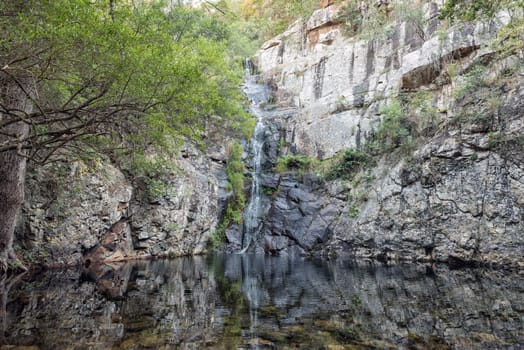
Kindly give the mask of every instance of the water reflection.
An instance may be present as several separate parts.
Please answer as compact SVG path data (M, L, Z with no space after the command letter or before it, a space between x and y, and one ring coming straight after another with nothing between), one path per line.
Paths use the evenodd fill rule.
M31 346L42 349L381 349L521 349L524 342L524 278L519 275L501 271L481 270L450 270L443 266L431 268L420 266L375 267L371 265L357 265L344 261L310 261L290 258L241 255L182 258L170 261L140 262L111 266L105 265L86 271L53 271L34 279L24 276L18 280L1 281L3 331L0 344Z

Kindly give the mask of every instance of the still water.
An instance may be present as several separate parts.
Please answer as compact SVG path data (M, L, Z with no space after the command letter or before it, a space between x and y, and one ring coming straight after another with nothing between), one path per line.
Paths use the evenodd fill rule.
M341 260L329 261L247 255L232 255L175 259L167 261L139 262L93 268L88 271L52 271L34 278L26 277L2 281L0 319L2 326L0 349L17 349L14 345L31 347L25 349L341 349L522 349L524 342L524 276L512 272L477 269L450 269L444 266L378 266Z

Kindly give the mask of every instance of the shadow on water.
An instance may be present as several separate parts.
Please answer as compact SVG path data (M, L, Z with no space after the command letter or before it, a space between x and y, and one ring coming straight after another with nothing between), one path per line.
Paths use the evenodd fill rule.
M450 269L444 266L397 266L389 267L357 264L345 260L328 261L254 255L215 255L215 256L97 266L84 271L69 270L48 272L35 278L23 276L17 280L1 281L2 309L0 313L2 332L0 340L1 349L10 349L14 346L30 346L40 349L396 349L520 349L524 343L524 277L516 273L479 269Z

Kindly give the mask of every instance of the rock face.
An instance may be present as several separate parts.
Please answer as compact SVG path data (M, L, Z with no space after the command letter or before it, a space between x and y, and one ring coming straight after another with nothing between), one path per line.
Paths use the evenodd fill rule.
M425 26L421 28L407 22L393 24L390 31L369 41L344 35L337 7L326 2L307 22L295 22L286 32L263 45L258 57L259 69L273 88L278 105L296 109L294 116L281 122L282 154L289 152L303 154L325 160L346 149L360 149L370 141L384 118L383 107L401 92L408 100L424 94L425 101L419 102L419 110L425 102L433 107L432 131L416 140L410 151L403 154L398 149L382 156L376 165L359 174L351 181L302 180L298 177L282 176L274 194L266 229L266 250L283 253L294 245L304 252L349 253L362 257L457 262L480 262L524 266L524 180L522 166L523 153L520 144L524 126L523 52L500 60L490 45L499 28L508 22L507 14L501 10L496 21L460 24L449 28L443 27L436 18L440 2L426 2L424 6ZM481 67L482 73L476 76L472 73Z
M481 49L488 43L497 27L493 24L464 24L436 33L438 27L435 23L438 7L437 3L427 3L425 7L427 24L423 34L416 31L410 23L397 23L386 33L377 33L377 39L365 40L347 37L343 32L338 14L340 9L334 5L316 11L306 23L297 22L284 33L264 44L258 56L260 69L276 88L275 95L281 103L300 108L299 117L288 127L296 136L295 144L298 152L321 158L329 158L342 149L358 147L377 126L381 120L378 110L386 98L402 89L432 88L436 77L440 75L446 63L457 62L463 59L471 60L488 53ZM444 108L451 102L449 98L439 102L439 107Z
M208 239L218 220L220 207L219 192L223 202L228 195L219 184L219 179L224 176L223 164L219 160L213 161L192 146L184 146L172 160L175 170L165 181L162 191L151 195L140 181L132 183L119 169L107 162L100 163L96 169L88 168L82 163L75 163L70 166L55 166L33 169L29 174L25 206L17 235L19 245L25 248L24 253L27 260L52 265L73 265L103 261L116 261L144 257L177 256L199 254L206 252ZM218 149L213 158L222 158Z
M167 190L163 197L153 200L145 198L137 198L131 205L133 218L131 226L134 237L134 248L142 254L154 256L169 254L176 256L184 255L203 254L206 250L209 236L216 225L219 215L218 199L219 187L216 175L224 170L216 167L207 157L192 147L188 147L182 150L183 156L175 161L177 172L170 177Z

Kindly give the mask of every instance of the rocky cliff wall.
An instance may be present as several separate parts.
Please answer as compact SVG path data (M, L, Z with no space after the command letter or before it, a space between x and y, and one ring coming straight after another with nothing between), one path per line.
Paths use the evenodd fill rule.
M308 21L295 23L284 33L264 44L258 56L259 68L273 87L276 105L296 108L295 116L286 119L281 127L281 151L303 154L320 159L328 159L346 149L362 149L373 137L386 116L382 108L399 96L411 102L423 93L425 100L416 102L419 110L426 104L432 108L431 130L411 143L411 150L403 152L395 147L376 159L376 164L346 181L307 180L288 174L282 176L274 188L273 202L265 228L265 250L279 254L297 248L303 252L350 253L362 257L457 262L486 262L524 266L523 204L524 186L521 143L524 123L523 52L503 58L493 51L493 41L498 31L510 19L504 10L499 13L496 20L446 26L437 20L440 2L425 2L424 7L424 27L416 27L410 22L393 23L391 30L369 41L344 35L337 7L333 5L316 11Z
M374 40L363 40L355 36L351 37L344 32L339 6L334 5L318 10L306 21L297 21L284 33L264 44L258 56L260 69L275 88L275 96L280 103L299 108L298 116L289 127L289 132L296 137L294 141L298 152L327 159L343 149L360 145L380 122L379 108L391 95L403 90L423 89L428 90L439 90L439 97L435 102L439 110L446 111L452 102L447 84L435 87L436 80L451 62L460 62L465 68L469 62L489 54L490 50L486 45L491 39L499 26L508 20L502 11L499 22L488 23L484 22L460 24L450 28L441 27L437 18L439 2L427 2L422 5L424 9L424 28L419 28L410 22L400 22L376 31Z
M223 201L228 194L224 187L227 181L223 165L225 158L224 149L214 152L214 161L193 146L186 145L171 160L174 170L165 178L162 190L148 193L147 187L142 181L131 181L119 168L107 161L88 166L81 162L65 165L53 165L30 170L27 181L26 200L16 236L22 257L29 262L36 262L54 266L85 264L100 261L114 261L138 258L202 254L207 251L208 240L217 223Z

